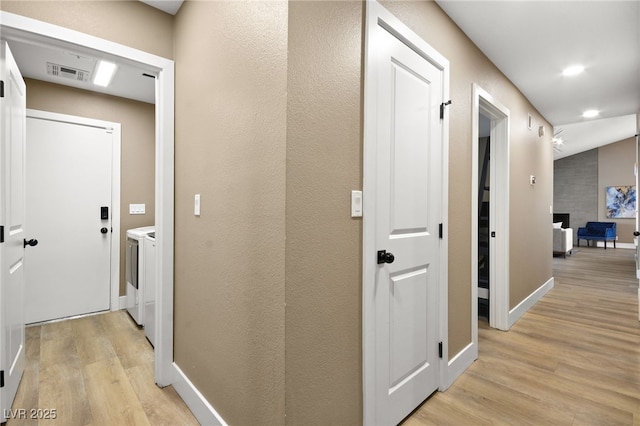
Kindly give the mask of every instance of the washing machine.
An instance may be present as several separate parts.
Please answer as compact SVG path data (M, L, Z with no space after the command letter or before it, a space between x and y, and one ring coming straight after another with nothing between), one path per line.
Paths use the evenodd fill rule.
M144 290L145 276L144 257L145 238L151 233L155 232L155 226L148 226L146 227L136 228L127 230L126 234L127 238L126 243L126 302L126 307L128 312L135 322L140 326L144 326L145 315L144 312Z

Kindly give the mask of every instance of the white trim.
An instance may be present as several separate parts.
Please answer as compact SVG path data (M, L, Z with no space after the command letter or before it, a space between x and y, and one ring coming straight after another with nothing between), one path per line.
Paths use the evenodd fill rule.
M173 374L172 364L173 358L173 305L174 227L174 86L174 61L110 41L48 23L6 12L0 11L0 32L4 38L19 37L42 41L49 44L73 44L76 49L85 49L106 58L117 57L121 60L132 63L158 75L156 82L156 170L155 183L156 215L155 219L157 248L159 256L157 264L158 293L157 297L158 339L155 350L155 381L161 386L172 384Z
M440 390L443 391L449 388L455 381L467 368L469 368L478 357L477 351L478 345L470 343L448 362L447 369L447 377L446 381L442 383Z
M27 118L32 118L91 127L103 129L111 131L112 137L111 188L112 188L111 211L111 225L112 229L110 251L110 311L120 310L119 288L120 284L120 201L121 195L120 191L121 185L121 124L107 121L71 115L32 109L26 109L26 114Z
M511 328L516 321L534 305L549 291L554 287L554 276L527 297L514 308L509 312L509 317L508 328Z
M375 114L377 107L377 77L374 41L377 28L381 26L442 71L443 83L443 100L449 100L449 61L429 45L382 6L374 0L366 0L365 44L364 115L363 175L363 279L362 283L363 305L363 424L376 424L375 405L375 326L375 313L371 308L374 295L375 269L375 208L376 204L375 189L376 152L375 148L376 132ZM449 125L449 110L443 120L442 143L442 199L440 220L443 224L444 237L440 245L440 281L438 291L439 310L438 315L440 340L443 345L443 356L439 368L440 384L439 389L443 390L443 383L447 383L448 371L447 364L444 360L448 360L448 223Z
M123 296L119 296L119 310L122 310L127 308L127 296L125 295Z
M226 426L227 424L217 411L211 405L201 393L176 364L172 363L175 379L173 384L174 388L201 425L217 425Z
M621 243L616 241L616 248L619 249L635 249L636 248L634 243ZM604 248L604 242L602 241L596 241L596 247L599 247ZM607 245L607 249L613 249L613 242L608 240Z
M490 238L490 275L489 322L491 327L508 330L509 284L509 172L510 130L509 132L510 110L478 85L474 83L472 87L472 132L471 139L472 155L471 208L472 212L471 237L472 317L472 343L477 345L478 339L477 325L478 281L478 237L478 191L478 165L479 113L491 118L491 134L490 134L492 169L490 176L490 230L496 232L496 238Z

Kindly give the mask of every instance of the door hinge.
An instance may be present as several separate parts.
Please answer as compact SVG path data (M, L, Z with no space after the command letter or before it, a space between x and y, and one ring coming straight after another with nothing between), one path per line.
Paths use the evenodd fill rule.
M4 81L2 80L0 80L0 98L4 97Z
M441 103L440 108L440 119L444 119L444 115L445 107L451 104L452 102L450 99L449 101Z
M443 239L443 223L440 223L439 226L439 238L442 239Z
M438 350L439 358L443 358L443 342L439 342L438 345Z
M0 373L0 388L4 387L4 370L1 370Z
M0 243L4 243L4 226L0 226Z

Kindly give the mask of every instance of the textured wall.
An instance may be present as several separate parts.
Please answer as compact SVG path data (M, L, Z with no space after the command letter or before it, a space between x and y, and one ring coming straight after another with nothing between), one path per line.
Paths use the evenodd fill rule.
M27 89L27 108L121 123L121 185L119 189L121 194L120 271L120 295L125 295L125 258L126 230L132 228L153 225L155 215L155 168L154 164L155 154L155 110L154 105L30 79L26 79ZM146 203L146 215L130 215L128 209L129 203Z
M292 425L361 424L362 408L362 320L362 261L362 220L350 218L350 190L362 188L362 131L361 118L362 22L363 4L359 2L328 1L310 2L292 1L289 5L289 38L287 132L287 212L286 295L286 421Z
M173 59L173 16L138 1L78 0L73 1L3 0L0 3L0 10L25 16L78 31L132 47L167 58Z
M175 246L175 361L228 423L241 425L274 425L284 423L285 211L285 174L287 71L287 2L235 2L185 2L176 17L175 40L176 75ZM193 214L194 194L201 194L201 217Z
M598 150L595 149L554 161L554 190L553 207L554 213L570 213L570 225L573 230L575 243L578 228L585 225L587 221L598 220Z
M635 219L630 218L622 219L612 219L606 217L606 197L605 195L607 186L626 186L635 185L634 164L635 166L635 136L615 143L606 145L598 148L598 183L597 188L598 212L597 217L599 221L617 222L616 229L619 243L633 243L633 233L635 229Z

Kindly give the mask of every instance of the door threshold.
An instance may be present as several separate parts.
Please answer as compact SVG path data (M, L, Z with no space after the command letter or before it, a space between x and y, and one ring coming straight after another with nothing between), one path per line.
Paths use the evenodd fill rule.
M82 314L72 316L49 320L27 324L24 326L27 327L41 326L42 325L56 323L64 321L76 319L93 316L103 314L111 311L108 309L105 310Z

